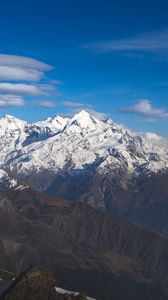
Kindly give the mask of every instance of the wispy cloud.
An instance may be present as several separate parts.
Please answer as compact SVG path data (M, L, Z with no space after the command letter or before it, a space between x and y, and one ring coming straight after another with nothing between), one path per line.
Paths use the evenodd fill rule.
M39 96L46 95L46 92L42 89L39 87L35 85L23 84L3 83L0 83L0 94L16 95L29 96Z
M147 99L143 99L137 102L133 105L129 107L125 107L118 110L118 112L123 113L135 114L138 115L150 117L153 119L154 118L168 119L168 110L167 112L164 108L160 108L154 107L151 101Z
M55 102L51 101L39 101L41 102L36 102L35 105L40 107L47 108L51 108L56 106Z
M16 67L6 66L0 66L0 80L15 81L19 81L17 80L24 81L39 81L44 75L45 74L41 71L30 69L24 69Z
M156 134L157 133L151 132L138 132L134 133L136 132L132 133L137 136L137 135L140 136L147 141L157 145L161 147L168 148L168 137L164 137Z
M23 98L18 96L6 95L8 96L4 95L0 95L0 108L3 108L11 106L11 107L14 106L23 106L25 102Z
M132 53L139 53L139 57L142 58L142 56L140 53L144 52L161 53L165 53L168 49L168 29L166 29L166 30L148 33L143 34L127 38L119 39L115 40L115 39L97 42L86 44L79 47L79 49L91 49L100 52L104 53L113 52L128 52L131 54L128 54L130 57L135 57L135 54L132 56ZM136 55L138 58L137 54Z
M19 106L24 105L28 96L38 97L40 96L47 97L54 96L58 95L58 87L62 82L58 80L54 80L52 83L47 77L46 72L50 71L53 67L48 64L33 58L21 56L4 54L0 54L0 102L0 107L13 106ZM49 107L49 100L42 100L43 106Z
M52 66L41 61L37 60L33 58L21 56L13 55L4 54L0 54L0 65L3 66L12 66L20 68L26 68L38 70L42 70L45 71L50 70L53 68Z
M121 87L113 88L110 93L110 94L118 96L119 95L125 95L130 93L131 91L132 93L132 88L131 88L128 86L119 86Z
M61 101L60 104L65 107L70 108L91 108L92 106L93 105L87 104L86 104L74 101Z

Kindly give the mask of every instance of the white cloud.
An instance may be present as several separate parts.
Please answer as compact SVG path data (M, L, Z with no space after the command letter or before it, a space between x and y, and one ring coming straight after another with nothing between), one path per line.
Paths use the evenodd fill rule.
M2 108L14 106L23 106L24 104L24 99L22 97L6 95L0 95L0 108Z
M53 69L52 68L52 66L41 61L37 60L33 58L21 56L13 55L4 54L0 54L0 65L3 66L13 66L19 68L21 67L30 69L41 70L45 71Z
M15 95L32 96L36 96L45 95L48 93L45 90L35 85L24 84L4 83L0 83L0 94Z
M59 86L63 84L63 82L64 81L60 80L53 79L48 82L53 85Z
M91 107L93 106L89 104L79 103L81 102L69 101L61 101L60 104L65 107L72 108L82 108L87 107L85 108Z
M24 69L16 67L6 66L1 66L0 64L0 80L15 81L19 81L17 80L24 81L39 81L44 75L44 73L43 72L31 69Z
M139 35L135 36L125 39L109 40L97 42L92 43L80 46L79 49L92 49L102 53L115 52L142 53L142 52L159 53L166 53L168 49L168 30L164 30L162 31L152 32ZM141 54L139 58L142 58ZM132 55L131 53L130 58Z
M163 108L158 108L154 107L151 101L147 99L142 99L133 105L129 107L119 109L119 112L124 113L134 114L141 115L149 117L156 118L168 119L168 112Z
M52 81L47 79L46 72L51 70L53 67L48 64L33 58L29 57L20 56L16 55L0 54L0 107L18 105L16 106L24 105L27 96L32 96L36 97L41 96L45 96L49 97L58 95L58 87L61 83L61 81L57 80ZM52 101L45 100L41 102L46 107L50 105ZM41 82L44 77L45 82Z
M47 108L51 108L56 106L56 104L52 101L42 101L40 102L36 102L36 105L42 107Z
M157 145L161 147L163 147L168 148L168 137L164 137L156 134L157 133L149 132L139 132L141 133L137 132L139 133L134 133L134 135L138 135L140 136L147 141Z

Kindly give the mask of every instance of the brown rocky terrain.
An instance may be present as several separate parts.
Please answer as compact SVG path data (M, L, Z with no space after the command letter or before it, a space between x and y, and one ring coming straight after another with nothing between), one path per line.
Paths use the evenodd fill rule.
M72 202L61 200L51 197L47 197L27 187L22 189L10 188L6 186L1 192L0 199L1 206L0 213L0 267L16 274L25 270L32 264L37 266L54 275L67 290L78 290L89 294L94 297L99 297L104 300L136 299L143 300L161 300L168 299L167 287L168 269L168 239L164 236L108 216L80 202Z
M22 273L14 280L10 286L4 293L1 297L1 299L6 300L23 300L21 299L30 300L82 300L86 300L89 299L85 296L79 293L79 295L75 295L72 293L68 293L62 294L57 292L56 289L58 283L54 277L41 270L32 267L28 270Z
M48 195L53 195L56 197L61 197L71 201L76 200L89 204L95 208L113 216L127 220L128 222L143 226L152 230L168 235L168 217L167 219L168 211L168 173L164 172L152 173L148 176L143 175L137 178L122 170L116 170L114 174L109 172L104 176L95 172L90 174L85 175L79 174L75 176L70 176L67 174L55 176L55 179L45 192Z

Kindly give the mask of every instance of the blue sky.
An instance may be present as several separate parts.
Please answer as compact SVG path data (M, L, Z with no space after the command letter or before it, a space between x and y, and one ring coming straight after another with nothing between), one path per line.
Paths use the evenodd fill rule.
M110 117L130 128L142 131L153 131L163 135L168 135L167 129L168 123L168 2L163 0L130 1L124 0L113 1L109 0L65 0L57 1L51 0L27 1L23 0L7 1L1 1L0 16L0 115L9 114L32 121L38 120L60 113L65 115L73 113L83 108L88 110L101 117Z

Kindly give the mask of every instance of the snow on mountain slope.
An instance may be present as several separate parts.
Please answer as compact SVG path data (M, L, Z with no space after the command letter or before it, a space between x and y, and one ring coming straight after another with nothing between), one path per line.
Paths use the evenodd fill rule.
M63 289L59 287L55 287L56 292L63 295L70 295L79 296L80 294L80 292L76 292ZM95 300L97 299L93 298L86 296L86 300Z
M100 210L146 226L153 229L157 229L161 232L168 233L167 216L167 206L168 189L167 185L168 175L168 150L151 143L146 139L131 133L122 126L115 123L111 120L101 121L85 111L81 111L69 119L58 116L41 122L33 123L22 121L10 116L6 116L0 119L0 169L6 170L10 177L15 178L16 182L10 180L10 184L17 188L17 180L22 182L30 186L36 190L42 191L48 195L56 196L70 200L78 200L90 205ZM3 174L0 178L4 179Z
M63 129L67 121L60 117L55 118L41 122L33 123L32 124L21 120L9 115L6 115L0 119L0 140L1 138L0 146L0 164L8 162L13 159L19 156L20 151L24 149L24 147L34 142L46 139L51 136L55 135L59 131Z
M67 124L69 120L69 118L64 118L59 115L58 115L53 118L50 117L43 121L36 122L35 125L40 127L41 128L49 128L53 133L57 133L63 130L64 128Z
M1 192L4 188L8 188L14 190L20 190L26 188L27 188L29 187L20 183L15 179L9 176L7 172L1 169L0 170L0 190Z
M7 172L3 171L5 170L0 169L0 209L3 208L7 209L8 211L12 211L13 209L9 200L8 199L7 194L9 193L17 192L17 193L22 190L28 188L28 186L21 184L15 179L10 177Z
M18 143L18 139L22 140L23 130L27 123L18 119L15 118L9 115L6 115L0 119L0 160L2 163L5 159L6 155L7 154L15 150L17 143Z
M14 174L19 174L24 177L34 174L39 174L46 171L50 173L51 177L59 173L67 172L72 175L74 174L91 172L96 169L99 173L112 172L117 169L122 168L137 175L144 173L157 172L161 170L168 170L168 151L146 141L140 137L136 137L132 135L125 129L121 126L116 124L111 120L103 121L98 120L86 111L81 111L70 119L57 116L52 119L50 118L44 121L31 124L27 122L19 120L11 116L6 116L0 119L0 164L5 168Z

